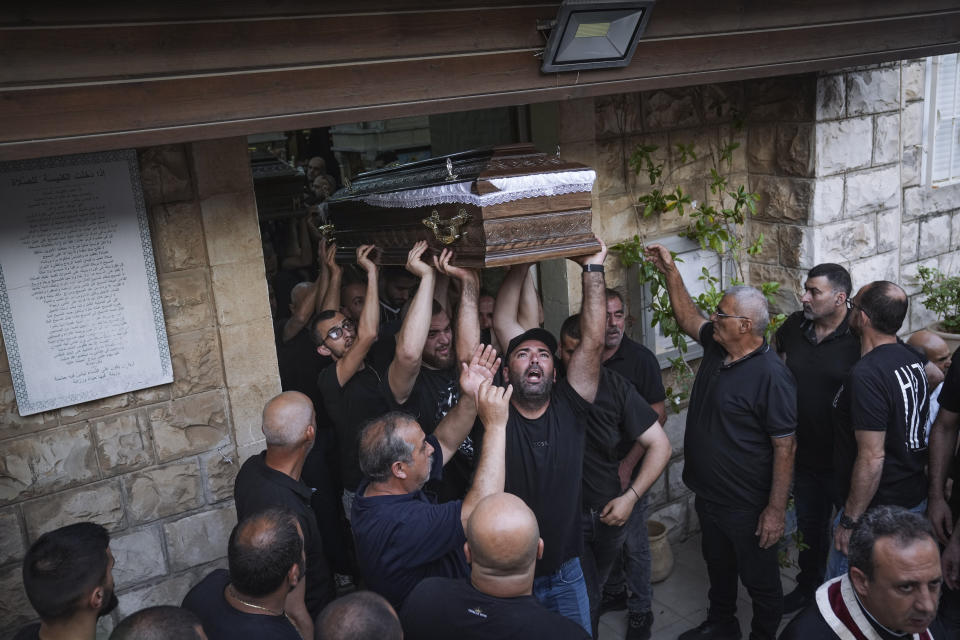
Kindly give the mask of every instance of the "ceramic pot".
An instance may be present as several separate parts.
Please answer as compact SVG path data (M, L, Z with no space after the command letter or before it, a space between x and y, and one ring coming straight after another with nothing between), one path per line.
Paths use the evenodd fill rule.
M927 330L943 339L948 345L952 354L960 345L960 334L950 333L943 331L939 322L927 326Z
M674 563L674 559L667 535L667 527L658 521L648 520L647 525L651 556L651 582L656 583L665 580L671 573Z

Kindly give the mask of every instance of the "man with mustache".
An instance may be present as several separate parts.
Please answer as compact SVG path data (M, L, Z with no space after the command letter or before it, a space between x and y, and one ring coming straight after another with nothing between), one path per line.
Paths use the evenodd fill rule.
M582 266L583 308L581 318L581 342L572 355L566 377L555 385L556 375L554 355L557 347L556 339L547 331L539 328L531 329L509 340L503 370L504 377L514 388L507 431L505 491L519 496L534 512L544 537L544 554L537 564L533 588L534 596L545 606L575 621L588 631L591 627L588 595L579 557L582 551L582 535L580 525L580 496L586 416L596 395L604 340L605 288L603 269L606 247L602 244L597 254L576 259Z
M804 608L811 601L818 586L823 582L828 552L830 548L830 520L833 509L833 451L832 402L850 369L860 359L860 342L850 329L846 301L851 293L851 279L847 270L838 264L824 263L815 266L808 272L801 297L802 309L791 314L778 331L773 341L777 351L795 377L797 385L797 451L795 464L793 493L796 506L798 529L807 548L799 552L797 587L784 597L784 614Z
M14 636L14 640L94 640L96 633L97 620L114 609L118 603L114 590L113 568L114 558L109 546L109 534L103 526L94 523L82 522L57 529L44 534L33 543L23 560L23 583L28 598L42 622L24 627Z

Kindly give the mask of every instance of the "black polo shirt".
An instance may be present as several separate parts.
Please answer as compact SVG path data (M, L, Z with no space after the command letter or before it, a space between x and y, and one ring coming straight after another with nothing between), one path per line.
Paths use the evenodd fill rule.
M652 405L665 400L666 395L662 380L659 363L655 355L647 348L624 335L616 352L609 358L603 362L603 366L617 372L631 382L646 402Z
M583 460L583 505L588 508L601 508L608 502L622 493L618 472L620 460L619 446L622 441L634 442L658 419L658 415L640 395L628 380L613 370L601 367L601 374L596 397L589 411L586 428L586 436Z
M766 342L750 354L729 364L723 364L727 353L714 339L714 324L708 321L701 329L699 339L705 351L691 392L684 443L685 447L684 482L697 496L720 505L741 509L762 509L767 505L772 482L773 460L772 438L793 435L796 427L796 385L791 373Z
M359 466L359 433L367 422L395 408L386 376L368 363L358 371L341 388L334 363L322 370L317 383L327 412L336 430L340 455L341 480L344 488L350 491L355 491L363 476Z
M554 385L548 408L543 415L535 419L526 419L511 404L506 433L506 462L505 491L521 498L536 515L544 542L544 554L537 564L536 576L548 575L557 571L563 563L572 558L580 556L582 551L581 514L581 484L586 418L591 406L563 379Z
M850 330L848 323L849 314L837 328L818 343L813 321L805 319L801 310L789 316L777 332L774 339L778 353L785 355L787 366L793 374L797 385L797 446L796 465L815 471L831 471L833 464L833 445L832 406L834 398L851 368L860 359L860 341Z
M336 596L333 578L323 553L322 542L315 516L310 504L312 491L300 481L267 466L264 451L258 455L252 456L243 464L236 478L234 497L239 520L272 507L282 506L290 509L298 518L304 537L306 560L306 606L312 617L316 616L324 606Z

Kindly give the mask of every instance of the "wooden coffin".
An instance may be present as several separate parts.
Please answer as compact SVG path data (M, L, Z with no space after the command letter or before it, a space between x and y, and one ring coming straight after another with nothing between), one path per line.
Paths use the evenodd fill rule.
M536 151L531 145L514 145L461 153L360 174L350 186L335 193L329 201L329 222L338 247L337 261L354 262L357 245L374 244L380 249L379 264L402 265L410 248L417 240L427 240L435 253L448 246L456 252L456 265L481 268L595 253L600 247L591 230L591 190L596 174L587 167Z

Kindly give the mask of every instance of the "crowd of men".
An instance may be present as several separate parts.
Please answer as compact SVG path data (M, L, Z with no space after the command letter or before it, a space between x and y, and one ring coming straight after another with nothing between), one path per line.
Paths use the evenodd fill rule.
M448 249L431 256L425 241L411 248L404 268L377 267L375 246L358 247L355 266L337 264L335 247L320 242L316 273L290 290L288 311L276 324L283 393L267 402L262 424L267 449L245 461L234 483L238 523L227 544L228 570L215 570L194 586L179 607L153 607L128 616L112 633L118 638L484 638L597 638L600 614L626 608L629 640L651 638L653 620L646 496L673 453L664 429L666 397L657 357L624 334L628 315L622 295L604 285L606 249L574 260L582 266L582 308L562 323L559 340L547 330L529 264L511 267L495 292L483 290L480 271L459 267ZM960 365L952 365L949 349L933 333L917 332L905 343L897 337L907 311L907 294L891 281L866 283L854 294L848 271L836 264L817 265L806 275L799 309L767 340L770 316L765 295L750 286L729 287L708 319L695 305L668 249L653 243L646 257L664 275L676 323L704 349L690 395L685 432L683 481L693 492L709 582L707 618L678 640L739 639L738 581L744 584L754 607L749 638L776 638L783 614L803 610L783 631L783 638L891 638L911 634L941 638L956 634L960 572L960 527L954 526L960 492L950 492L960 419ZM33 544L24 561L24 587L42 622L21 632L18 639L92 638L97 618L115 606L108 533L99 525L83 523L46 533ZM801 539L797 588L783 596L779 558L791 494Z

